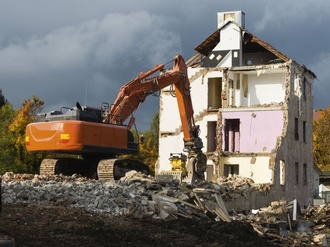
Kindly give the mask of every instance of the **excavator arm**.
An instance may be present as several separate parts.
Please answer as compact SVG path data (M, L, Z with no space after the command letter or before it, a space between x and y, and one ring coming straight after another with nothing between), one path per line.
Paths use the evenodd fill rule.
M182 127L183 134L184 148L188 153L188 157L192 157L190 173L191 173L192 178L188 180L203 179L204 173L206 169L206 156L202 153L203 143L199 136L200 130L198 125L195 125L194 118L194 114L190 92L190 84L187 72L187 68L184 60L182 56L178 55L174 59L173 67L170 71L166 71L155 77L148 77L155 73L163 71L166 64L157 65L151 70L147 72L143 72L137 77L133 79L121 88L115 101L111 106L108 115L104 118L104 122L108 122L114 124L121 124L131 116L131 118L127 126L129 129L134 125L135 117L131 115L144 101L146 97L170 85L174 85L175 94L177 101Z
M174 85L183 86L183 82L188 82L186 83L189 87L189 82L187 78L187 71L184 60L181 55L177 55L174 60L173 68L171 72L166 72L158 76L149 78L147 77L157 72L163 71L166 64L157 65L151 70L147 72L141 72L140 75L133 79L129 82L123 86L121 88L114 103L111 105L110 110L104 121L114 124L122 124L131 116L133 112L137 110L140 104L144 102L145 98L150 95L155 93L168 86L174 84ZM134 118L127 127L131 128L134 120ZM184 93L190 93L189 88ZM191 105L191 99L190 102Z
M198 137L199 133L199 127L195 125L193 115L194 114L190 92L190 83L187 74L187 69L183 56L177 55L174 59L173 67L171 71L167 71L158 76L148 78L148 76L160 71L163 71L166 64L157 65L151 70L147 72L143 72L137 77L133 79L125 85L121 87L116 99L110 108L109 112L104 119L104 121L113 124L123 124L131 115L131 118L127 126L130 130L134 123L135 117L131 114L137 110L141 103L145 101L146 97L159 91L167 86L174 85L175 93L177 99L178 107L182 125L182 129L184 137L184 140L187 145L191 145L191 141Z

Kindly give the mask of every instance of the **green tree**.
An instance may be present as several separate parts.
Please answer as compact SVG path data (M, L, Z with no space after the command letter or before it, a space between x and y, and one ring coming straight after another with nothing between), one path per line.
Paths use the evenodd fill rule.
M43 158L41 154L36 154L27 152L25 145L25 132L26 126L34 120L35 114L39 112L42 108L44 104L44 101L40 100L37 96L33 96L33 98L22 102L22 107L15 111L12 110L12 106L8 104L2 107L0 113L1 117L5 119L5 123L2 123L3 125L1 129L2 130L2 134L0 142L2 153L1 168L1 172L11 171L21 173L25 172L26 173L37 172L42 158Z
M4 106L7 102L7 101L4 96L1 88L0 90L0 107Z
M154 116L150 125L150 132L151 144L155 147L157 152L158 152L159 142L159 112L156 112Z
M313 149L314 161L317 165L322 171L329 171L330 169L330 106L325 110L321 110L319 111L320 115L319 119L314 121L313 124L314 131L313 132Z
M14 138L11 133L8 129L8 127L13 120L15 116L15 112L11 104L7 103L6 103L0 107L0 148L1 152L0 161L0 173L2 174L6 172L7 171L11 171L15 170L15 165L13 161L13 158L15 154L14 151L14 146L12 142Z
M135 155L123 155L120 157L128 157L132 158L137 159L148 165L150 169L152 175L154 175L155 171L155 164L158 158L158 149L159 143L158 145L159 137L159 116L158 111L154 116L152 121L150 125L150 129L146 131L142 132L132 131L136 139L141 139L140 142L139 149L139 153Z

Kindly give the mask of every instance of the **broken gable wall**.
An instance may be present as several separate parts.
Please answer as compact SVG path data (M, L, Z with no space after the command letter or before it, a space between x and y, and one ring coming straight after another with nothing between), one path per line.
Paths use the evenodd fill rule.
M300 206L307 206L312 204L313 196L314 173L313 168L313 105L312 84L314 79L313 75L303 67L293 61L287 69L286 84L286 96L284 108L284 125L282 137L278 142L277 152L276 153L274 170L275 174L274 190L282 191L287 200L298 199Z
M278 91L282 98L281 102L264 102L260 105L253 105L255 109L249 107L233 108L221 109L222 133L222 142L224 142L225 119L238 118L240 122L239 137L239 149L234 148L236 152L226 152L224 143L221 143L222 151L219 170L221 175L228 175L221 173L226 171L226 166L239 165L239 175L252 178L255 182L260 183L268 182L272 184L271 191L267 193L267 197L255 201L256 206L261 206L259 203L274 200L278 200L282 198L289 200L298 199L300 206L307 206L312 203L313 191L313 168L312 145L312 87L313 77L305 68L294 62L290 62L285 66L282 91ZM252 95L249 95L250 99L241 100L242 105L248 102L253 102ZM270 86L265 96L274 93ZM251 124L258 119L260 120L258 127ZM244 198L240 198L236 203L243 204ZM250 205L252 201L246 201L245 204ZM266 81L272 82L271 76ZM269 70L268 74L271 75L273 71ZM264 145L258 146L263 141ZM268 137L273 139L267 141ZM253 133L250 128L255 130ZM258 115L263 117L258 118Z

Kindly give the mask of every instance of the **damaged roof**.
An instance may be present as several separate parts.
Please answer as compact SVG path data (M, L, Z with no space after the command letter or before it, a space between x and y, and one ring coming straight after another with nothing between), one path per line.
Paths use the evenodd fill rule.
M239 27L244 35L243 40L244 40L243 47L243 52L257 52L268 51L272 53L280 59L286 62L290 60L290 58L285 55L274 48L274 47L267 43L263 41L245 29L241 27ZM227 25L233 21L228 21L226 24L216 30L208 37L194 49L196 51L205 56L207 56L216 46L220 41L220 30Z
M238 26L241 30L243 34L243 53L260 52L269 52L276 56L280 60L284 62L288 62L292 59L282 53L266 42L260 39L256 36L249 32L245 29L239 26ZM187 65L192 67L196 67L206 56L208 56L220 41L220 30L230 23L232 22L236 24L236 23L232 21L228 21L227 23L216 30L197 46L194 50L198 52L187 61ZM313 72L309 70L303 65L301 66L310 73L315 78L317 77Z
M268 51L272 53L280 59L286 62L292 59L290 59L290 58L285 55L274 48L274 47L267 43L263 41L249 32L247 30L240 27L241 31L243 32L244 36L243 52L255 52ZM220 41L220 29L224 27L222 27L215 31L200 44L193 50L195 50L205 56L207 56L215 47Z

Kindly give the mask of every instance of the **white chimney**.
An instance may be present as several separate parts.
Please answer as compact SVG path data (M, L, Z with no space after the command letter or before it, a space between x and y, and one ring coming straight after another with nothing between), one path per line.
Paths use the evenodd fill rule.
M240 11L232 11L230 12L219 12L217 13L218 17L218 28L222 27L224 25L229 21L232 21L238 24L240 27L245 28L245 16L244 12Z

